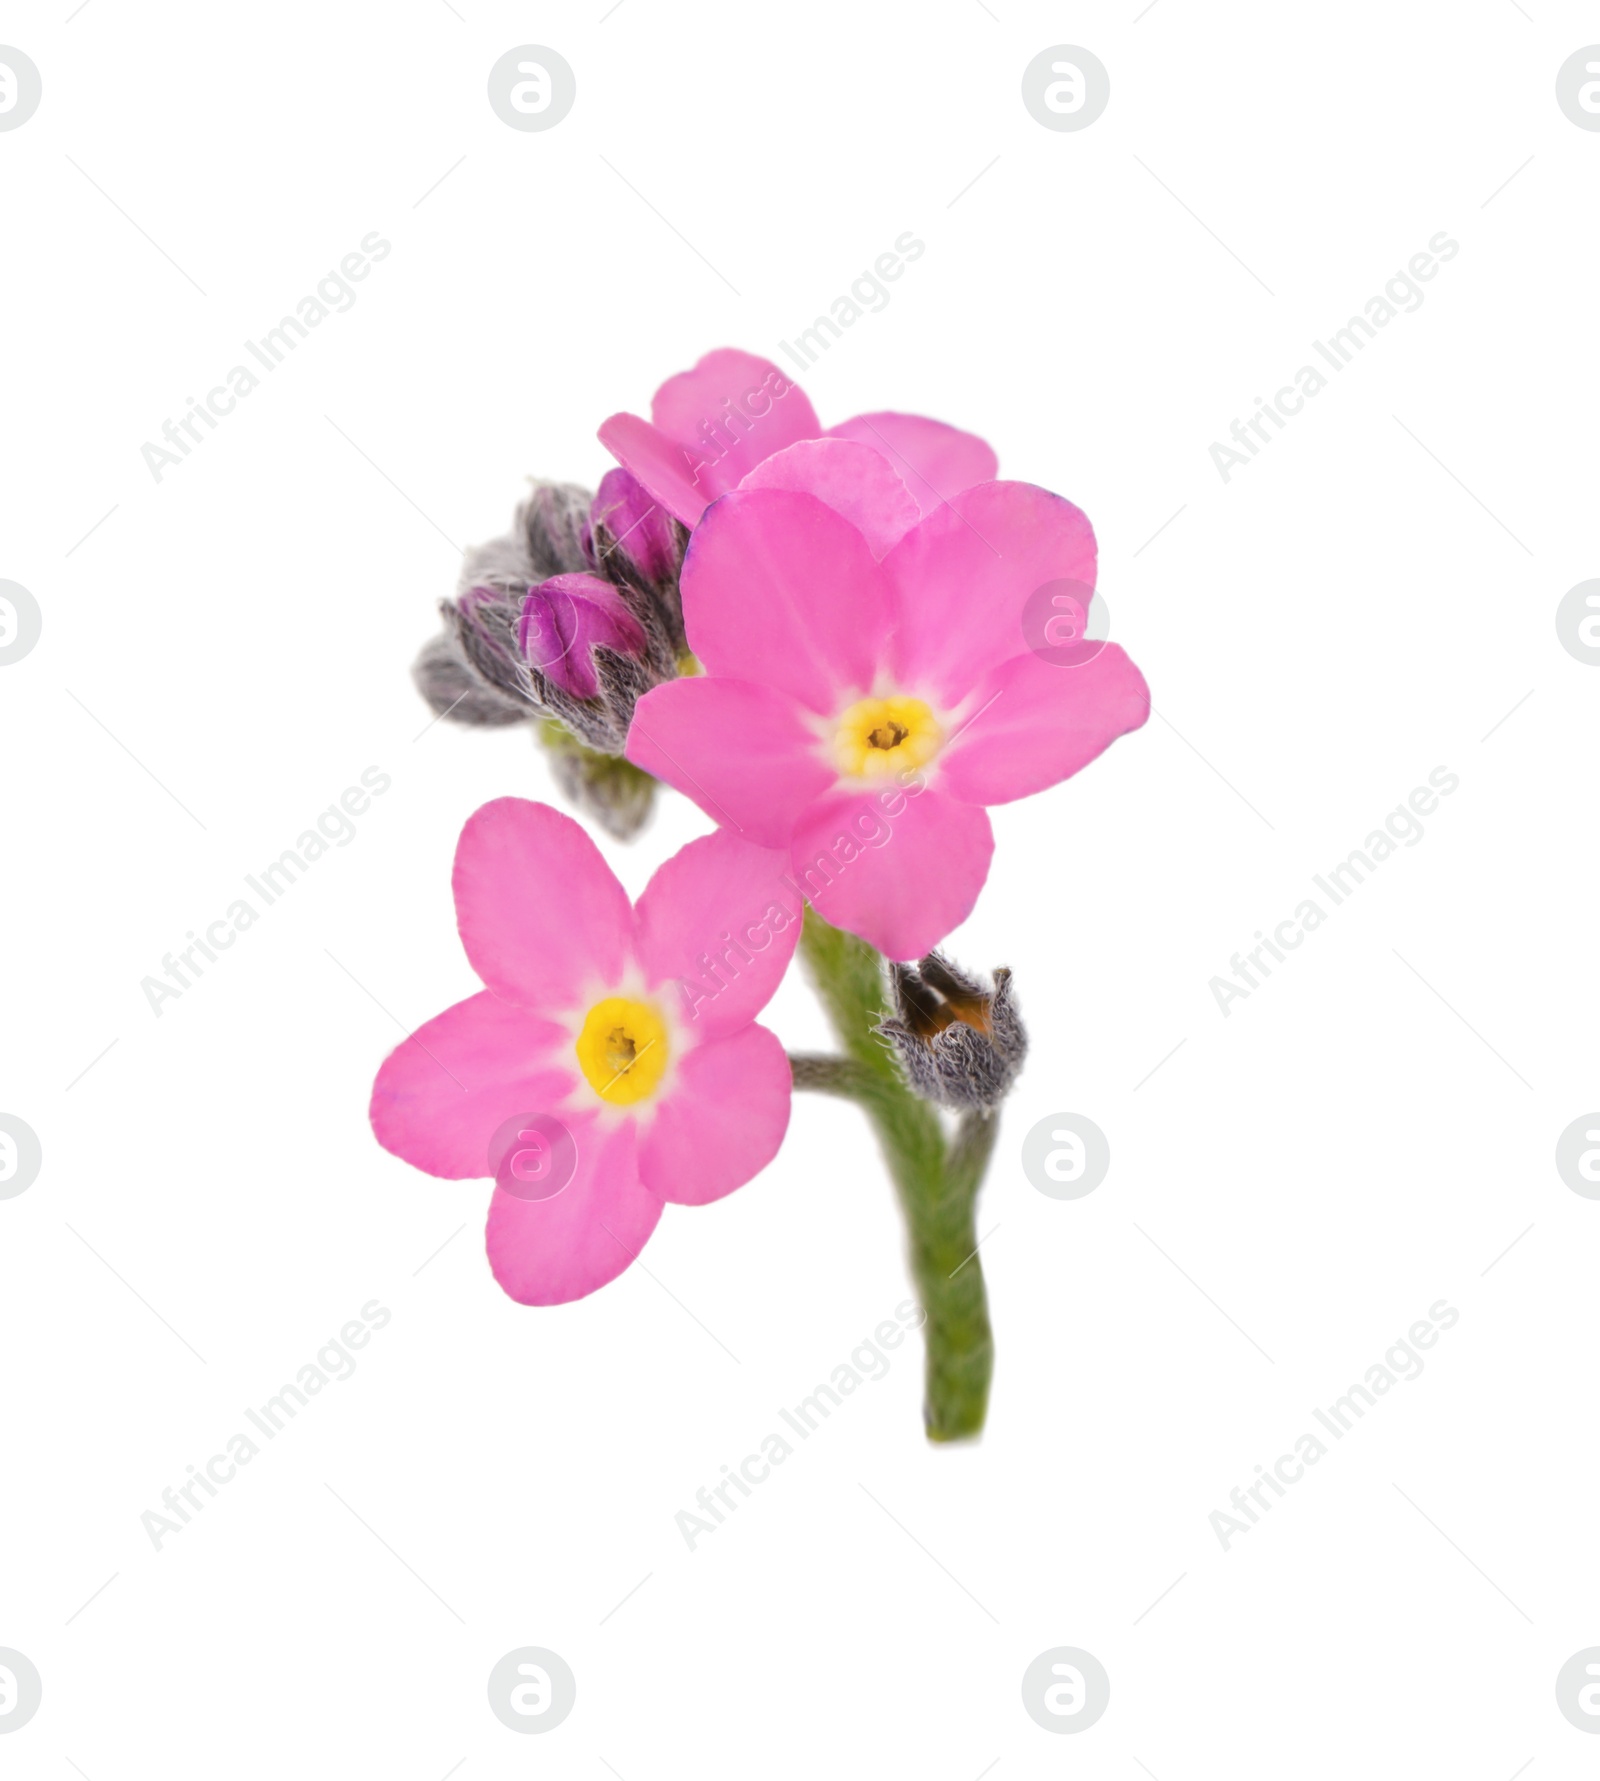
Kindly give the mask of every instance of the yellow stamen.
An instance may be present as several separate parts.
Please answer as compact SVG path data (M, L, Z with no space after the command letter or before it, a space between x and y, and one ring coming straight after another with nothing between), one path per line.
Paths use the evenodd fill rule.
M658 1088L668 1062L667 1029L658 1011L648 1003L622 997L607 997L590 1008L576 1043L576 1055L585 1078L608 1105L632 1105L649 1097Z
M886 697L862 699L849 707L839 719L835 735L835 752L840 770L846 777L881 778L922 767L935 756L945 737L930 707L920 699L899 694Z

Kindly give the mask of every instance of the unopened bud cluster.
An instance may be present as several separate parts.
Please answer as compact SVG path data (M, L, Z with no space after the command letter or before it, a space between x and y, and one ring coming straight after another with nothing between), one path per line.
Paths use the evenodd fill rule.
M444 631L424 648L412 671L419 689L437 715L472 725L502 725L535 720L564 792L620 837L634 833L649 811L654 782L621 758L635 705L647 690L678 675L687 651L677 582L688 535L625 470L613 470L594 495L571 484L539 483L517 510L511 531L466 553L454 598L441 604Z

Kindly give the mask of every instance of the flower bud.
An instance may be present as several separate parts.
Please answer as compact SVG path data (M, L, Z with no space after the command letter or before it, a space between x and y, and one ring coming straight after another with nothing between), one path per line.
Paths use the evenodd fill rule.
M456 722L484 726L501 726L527 721L531 713L526 703L489 684L469 665L452 633L448 630L427 643L412 668L414 682L436 717L447 717Z
M994 972L992 990L966 975L938 953L931 953L916 966L896 963L890 968L896 1015L882 1022L877 1030L891 1040L912 1088L925 1099L955 1110L991 1109L1007 1094L1026 1056L1026 1036L1013 999L1011 973L1003 967Z
M675 652L682 654L685 646L679 591L679 576L688 537L687 530L659 505L627 470L615 469L603 477L589 510L591 566L620 586L635 588L650 598L661 617Z
M519 616L518 649L540 708L565 722L580 740L604 754L622 755L638 698L653 687L678 675L677 661L659 615L635 590L614 587L591 574L559 576L526 591Z
M465 553L454 599L442 604L445 633L427 646L412 673L435 714L480 725L555 717L583 747L604 756L622 756L635 705L649 688L678 675L687 656L677 582L687 535L625 471L608 474L597 497L572 484L538 483L517 509L510 531ZM637 826L644 814L623 814L639 801L636 788L607 785L603 791L619 821ZM581 803L576 767L567 762L568 790Z
M594 653L601 648L640 661L646 652L645 632L615 588L590 573L565 573L541 582L527 593L522 603L518 635L520 649L529 666L563 691L580 700L594 699L601 690Z
M590 536L590 495L578 485L537 482L531 495L517 508L512 535L524 545L529 580L543 580L560 574L580 572L594 567Z
M537 732L549 757L552 774L568 801L593 819L617 840L631 840L651 814L657 781L624 758L595 751L577 740L564 723L548 719Z
M534 715L538 700L531 675L521 653L517 635L519 609L503 586L479 585L466 588L456 601L441 603L447 636L472 675L491 693L522 706L525 717Z

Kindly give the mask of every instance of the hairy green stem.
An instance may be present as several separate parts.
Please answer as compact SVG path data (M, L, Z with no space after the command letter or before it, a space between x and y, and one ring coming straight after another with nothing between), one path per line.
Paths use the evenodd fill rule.
M871 1120L895 1186L907 1228L909 1264L926 1320L925 1426L931 1441L971 1438L982 1431L993 1365L993 1343L976 1231L975 1202L993 1145L999 1119L992 1112L968 1112L949 1133L936 1108L912 1092L876 1027L884 1014L887 994L882 956L860 939L833 928L807 908L801 950L844 1055L792 1057L795 1086L856 1100Z

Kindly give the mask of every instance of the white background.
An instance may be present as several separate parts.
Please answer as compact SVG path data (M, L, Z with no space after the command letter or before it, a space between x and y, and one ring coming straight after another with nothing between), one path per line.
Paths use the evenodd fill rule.
M1556 1136L1596 1104L1593 787L1600 675L1559 648L1555 604L1595 567L1594 205L1600 145L1556 108L1555 69L1600 33L1600 10L1568 0L1210 4L776 6L400 4L250 8L56 0L0 7L0 36L40 65L44 103L0 148L5 344L1 569L43 607L43 642L2 672L7 902L0 1105L41 1135L41 1177L0 1209L1 1640L38 1664L45 1705L0 1751L14 1776L463 1776L1101 1776L1592 1775L1600 1751L1556 1711L1555 1671L1600 1636L1594 1490L1599 1210L1556 1176ZM372 1072L399 1032L475 986L453 931L447 874L461 821L493 795L555 795L526 734L431 727L407 675L464 545L503 528L527 474L598 479L597 423L719 343L773 355L909 228L928 251L802 381L826 423L882 406L934 413L989 437L1006 473L1065 492L1094 519L1115 632L1149 676L1157 717L1068 786L997 812L994 873L953 955L1015 969L1033 1044L979 1211L999 1350L989 1432L976 1448L928 1448L913 1344L691 1554L673 1521L908 1294L889 1186L855 1109L802 1097L778 1162L722 1205L667 1212L644 1264L577 1306L530 1312L498 1292L481 1253L487 1184L434 1182L378 1150L364 1119ZM157 485L139 450L375 228L394 248L338 314ZM394 782L338 848L157 1019L139 984L373 764ZM1207 1522L1440 1297L1461 1317L1407 1382L1225 1554ZM374 1297L393 1322L183 1533L154 1552L139 1519ZM1271 979L1223 1018L1207 983L1443 764L1461 788ZM1461 253L1258 458L1224 485L1207 451L1442 229ZM549 1737L518 1739L487 1710L488 1669L519 1645L553 1647L578 1675L577 1710ZM518 43L552 44L577 70L577 107L548 134L508 130L485 101L489 65ZM1053 1645L1088 1648L1111 1674L1111 1709L1083 1736L1053 1739L1022 1711L1021 1672ZM1020 1172L1022 1134L1060 1110L1091 1116L1111 1139L1111 1175L1087 1200L1049 1201ZM1081 134L1043 130L1020 103L1023 66L1063 41L1105 61L1112 102ZM607 849L630 891L705 821L671 795L639 844ZM793 1047L822 1038L798 973L767 1016Z

